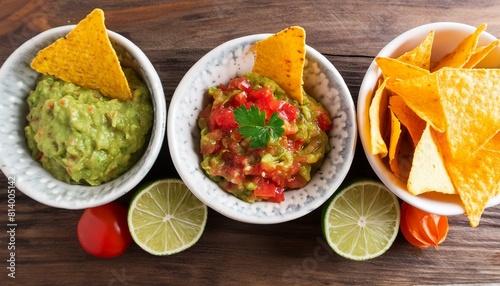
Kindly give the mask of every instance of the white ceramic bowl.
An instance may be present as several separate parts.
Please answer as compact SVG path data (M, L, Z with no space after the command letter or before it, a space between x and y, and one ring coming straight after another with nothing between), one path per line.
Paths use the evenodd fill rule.
M32 159L25 142L24 128L28 111L26 99L30 91L34 88L39 74L29 67L32 60L38 51L67 34L75 25L69 25L48 30L30 39L13 52L0 68L0 167L5 176L15 178L16 187L26 195L44 204L55 207L70 209L81 209L101 205L114 200L131 190L141 181L151 168L159 153L164 137L166 121L166 105L163 90L160 79L150 61L140 49L129 40L114 32L108 31L110 39L118 53L123 56L122 63L135 69L142 77L151 92L154 110L154 119L151 136L145 153L131 169L116 179L98 186L71 185L56 179L37 162Z
M308 46L306 53L307 64L304 71L305 90L323 104L331 114L334 127L329 134L332 150L328 153L322 166L304 189L285 191L285 201L281 203L264 202L248 203L240 200L224 191L208 178L200 167L201 157L199 150L200 131L197 125L198 114L208 103L207 88L222 83L226 84L232 79L252 70L254 58L251 48L256 41L266 38L270 34L258 34L231 40L215 48L198 61L187 73L179 84L170 103L167 130L168 143L173 162L180 176L194 194L207 205L221 214L238 221L259 224L267 224L285 222L305 215L317 208L335 192L345 177L352 163L357 135L355 112L354 105L349 91L343 79L333 65L317 51Z
M361 142L367 158L372 168L383 183L395 194L401 199L414 206L428 212L443 215L460 215L465 213L464 209L458 195L448 195L436 193L428 193L417 196L411 195L407 190L406 183L397 179L390 170L378 156L372 155L369 151L369 126L368 111L373 93L376 87L376 83L381 74L380 70L374 61L372 63L366 73L360 88L357 104L357 112L359 133ZM476 28L465 24L445 22L433 23L417 27L402 34L389 43L379 52L378 56L395 58L412 49L420 43L431 30L435 30L435 37L431 58L432 61L436 61L451 51L468 35L474 32ZM484 67L500 67L500 48L497 47L490 55L481 62L479 66ZM484 45L497 39L487 32L483 32L480 36L478 45ZM500 203L500 196L492 197L487 206L492 206Z

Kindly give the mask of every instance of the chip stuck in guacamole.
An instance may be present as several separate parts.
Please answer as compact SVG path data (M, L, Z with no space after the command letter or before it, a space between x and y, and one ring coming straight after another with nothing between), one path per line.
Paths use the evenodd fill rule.
M25 131L27 143L33 158L41 163L43 167L59 180L72 184L100 185L116 178L132 167L140 158L148 141L153 121L153 109L150 92L137 73L131 68L122 67L108 37L104 23L104 15L101 9L95 9L69 33L38 53L32 63L32 67L41 74L36 86L30 93L27 99L29 110Z
M79 22L75 28L64 37L59 39L38 53L31 63L31 67L40 73L53 75L66 81L71 82L86 88L97 89L105 96L125 100L130 100L132 95L126 79L120 65L118 57L108 37L104 23L104 12L100 9L94 9L86 18Z

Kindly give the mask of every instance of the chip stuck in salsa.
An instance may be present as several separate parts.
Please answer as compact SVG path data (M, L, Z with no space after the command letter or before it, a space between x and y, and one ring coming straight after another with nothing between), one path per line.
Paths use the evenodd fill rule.
M208 176L224 190L247 202L263 201L280 202L284 200L284 190L303 188L311 179L317 169L321 166L324 156L330 149L327 132L332 128L331 117L323 106L303 90L302 76L305 58L305 31L299 27L291 27L255 44L255 63L253 71L209 89L210 102L199 115L198 124L201 130L200 152L203 158L201 166Z

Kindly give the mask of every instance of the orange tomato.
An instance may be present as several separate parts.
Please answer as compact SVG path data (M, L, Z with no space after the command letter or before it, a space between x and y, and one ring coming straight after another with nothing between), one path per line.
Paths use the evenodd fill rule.
M433 214L423 211L404 202L401 204L401 219L400 228L404 236L409 243L420 248L426 248L432 245L436 249L438 249L438 245L444 241L447 235L449 228L447 217Z

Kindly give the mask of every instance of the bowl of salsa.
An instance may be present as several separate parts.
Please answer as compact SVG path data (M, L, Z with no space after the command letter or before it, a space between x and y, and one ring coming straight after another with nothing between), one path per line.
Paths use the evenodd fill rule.
M344 179L352 163L357 133L354 106L351 95L342 77L330 61L310 46L306 46L306 62L303 73L305 100L301 105L290 99L286 93L270 79L251 73L254 62L253 44L270 36L270 34L258 34L235 39L222 44L205 55L188 71L179 84L170 103L167 125L167 135L170 152L174 165L180 176L194 194L212 209L232 219L248 223L263 224L280 223L304 216L320 206L335 192ZM282 129L276 138L263 144L242 139L243 130L237 128L250 117L255 119L261 115L263 122L260 126L250 119L248 132L259 132L262 137L275 135L275 131Z

